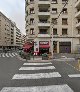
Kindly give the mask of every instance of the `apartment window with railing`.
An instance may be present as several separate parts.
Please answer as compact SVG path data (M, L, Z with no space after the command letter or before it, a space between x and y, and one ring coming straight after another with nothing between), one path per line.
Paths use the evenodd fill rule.
M30 21L30 25L34 24L34 18L31 18Z
M34 8L30 8L30 14L34 14Z
M30 0L30 3L33 3L34 1L35 0Z
M46 9L42 8L43 9L39 8L39 12L47 12L51 11L47 8Z
M47 34L47 29L40 29L39 32L39 34Z
M78 19L78 24L80 21L80 19Z
M52 0L53 5L54 4L57 4L58 3L57 0Z
M62 4L64 4L69 1L67 0L62 0Z
M62 35L67 35L67 31L68 29L63 28L62 31Z
M28 16L28 11L26 11L26 16Z
M79 13L80 9L77 9L77 13L78 11Z
M68 21L67 20L69 19L66 18L62 18L62 25L68 25Z
M31 28L30 31L30 35L33 35L34 33L34 28Z
M53 35L57 35L57 28L53 28Z
M80 34L80 29L78 29L78 34Z
M57 12L57 8L52 8L52 13L56 14Z
M48 23L50 22L46 19L39 19L39 22L42 23Z
M52 23L56 25L57 25L57 18L52 18Z
M63 14L67 14L68 12L67 13L67 8L64 8L62 12Z

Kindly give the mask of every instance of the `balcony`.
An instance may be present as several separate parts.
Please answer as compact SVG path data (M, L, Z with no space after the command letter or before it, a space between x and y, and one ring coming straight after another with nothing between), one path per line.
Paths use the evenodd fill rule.
M45 11L41 12L38 12L38 16L50 16L50 12L49 11L43 12Z
M76 37L80 37L80 34L77 34Z
M48 0L39 0L38 3L39 6L43 6L43 5L50 6L50 1ZM44 7L45 7L46 6L44 6Z
M38 25L38 27L50 27L50 22L39 22Z
M75 5L76 8L80 7L80 0L77 0L76 4Z
M76 28L80 28L80 22L76 24Z
M50 37L50 35L48 34L38 34L39 39L41 37L45 37L43 38L47 37Z
M80 17L80 11L78 12L77 12L75 16L76 18Z
M28 37L29 38L35 38L35 37L34 33L33 35L29 34Z

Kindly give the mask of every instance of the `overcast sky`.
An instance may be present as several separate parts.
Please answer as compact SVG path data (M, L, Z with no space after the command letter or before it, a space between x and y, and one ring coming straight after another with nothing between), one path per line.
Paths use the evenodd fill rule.
M0 11L13 21L15 22L17 26L21 31L24 35L25 33L25 0L0 0Z

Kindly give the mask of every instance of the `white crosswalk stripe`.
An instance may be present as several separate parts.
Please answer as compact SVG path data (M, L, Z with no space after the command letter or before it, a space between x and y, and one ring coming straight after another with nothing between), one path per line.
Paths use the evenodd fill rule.
M9 57L8 53L4 54L7 56L5 57Z
M73 90L66 84L62 85L55 85L49 86L45 86L31 87L5 87L0 91L3 92L73 92Z
M53 63L49 62L47 63L25 63L22 65L48 65L49 63L49 65Z
M12 54L13 56L17 56L13 53Z
M80 74L72 74L67 76L71 77L69 78L80 78Z
M16 52L15 55L18 55Z
M0 53L0 57L5 57L3 58L8 57L9 58L10 57L14 57L18 54L16 53Z
M4 54L3 52L2 57L5 57L5 53Z
M15 74L12 79L37 79L46 78L50 78L61 77L61 76L58 72L54 72L52 73L44 73L32 74Z
M52 71L54 72L42 73L38 71L43 70L47 70L47 69L51 70L55 70L56 69L52 64L51 62L44 63L43 62L39 63L24 63L23 66L28 65L30 65L26 67L22 67L18 70L22 73L18 74L16 74L12 77L12 81L15 81L20 80L18 82L21 80L31 80L29 81L37 80L35 82L38 80L41 79L46 79L57 78L61 78L62 77L60 73L58 72ZM41 86L42 85L38 86L36 86L35 87L35 83L34 84L33 82L34 86L29 87L25 86L27 87L20 87L22 86L18 87L14 86L16 87L4 87L0 92L74 92L67 84L59 85L55 85ZM31 73L27 74L26 71L28 71L28 69L30 73L33 69L35 72L36 73ZM22 70L26 70L24 72L25 72L24 75ZM39 67L37 67L38 64ZM38 73L36 71L37 69ZM32 66L35 65L34 67ZM43 65L45 66L42 66Z
M43 67L22 67L18 70L36 70L49 69L55 69L55 67L53 66L47 66Z
M13 57L10 52L9 55L11 57Z

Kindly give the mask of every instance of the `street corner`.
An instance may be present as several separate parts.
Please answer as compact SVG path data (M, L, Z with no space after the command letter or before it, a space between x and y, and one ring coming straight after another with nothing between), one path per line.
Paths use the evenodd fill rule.
M80 71L80 61L76 60L75 61L71 61L70 63L70 61L66 61L66 63L78 71Z
M18 54L16 58L21 61L26 61L26 59L21 58Z

